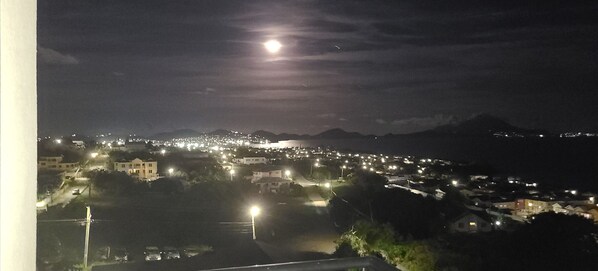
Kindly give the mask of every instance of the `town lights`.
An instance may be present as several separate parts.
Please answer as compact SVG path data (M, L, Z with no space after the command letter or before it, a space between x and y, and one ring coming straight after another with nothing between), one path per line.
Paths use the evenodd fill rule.
M261 211L259 207L255 206L252 206L250 209L250 213L252 221L252 226L253 240L256 240L255 220L255 217L259 215Z

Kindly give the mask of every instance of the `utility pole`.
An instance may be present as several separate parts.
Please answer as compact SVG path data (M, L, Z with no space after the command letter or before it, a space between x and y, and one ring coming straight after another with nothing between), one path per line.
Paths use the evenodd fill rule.
M90 206L86 206L87 211L86 222L86 233L85 238L84 257L84 268L87 269L88 267L88 260L89 240L90 236L91 216L91 211Z
M371 202L373 201L369 200L368 203L369 207L370 221L373 223L374 222L372 209Z

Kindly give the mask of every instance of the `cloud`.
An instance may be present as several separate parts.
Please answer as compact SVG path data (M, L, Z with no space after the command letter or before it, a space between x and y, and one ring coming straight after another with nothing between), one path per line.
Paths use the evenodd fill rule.
M37 52L38 50L38 57L40 61L47 64L60 65L74 65L79 64L79 60L73 56L67 54L63 54L55 50L48 48L43 47L38 45Z
M429 128L436 127L442 125L453 123L456 121L455 116L451 115L446 116L442 114L437 114L430 117L416 117L405 119L396 120L392 121L392 124L398 126L415 126L425 128Z
M217 91L215 88L207 87L202 90L194 91L191 93L195 94L204 95L208 95Z
M343 119L342 117L337 120L341 121L348 121L348 119L344 118Z
M320 114L316 115L317 118L321 118L326 119L335 118L336 116L336 114L334 113L323 113L325 114Z
M116 71L114 71L111 73L115 76L120 76L118 77L123 76L125 75L125 73Z
M376 123L381 124L387 124L387 121L383 119L378 118L378 119L375 120Z

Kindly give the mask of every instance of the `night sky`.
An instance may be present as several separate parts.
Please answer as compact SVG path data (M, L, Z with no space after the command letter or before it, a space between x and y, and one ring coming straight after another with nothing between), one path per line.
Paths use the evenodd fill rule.
M206 131L221 128L250 132L261 129L277 132L314 133L337 127L352 131L380 134L413 132L464 119L480 113L493 114L518 126L556 131L598 129L598 1L426 1L287 1L78 1L39 0L38 12L38 120L40 133L107 132L148 134L182 128ZM283 47L275 54L269 53L262 44L270 39L279 40Z

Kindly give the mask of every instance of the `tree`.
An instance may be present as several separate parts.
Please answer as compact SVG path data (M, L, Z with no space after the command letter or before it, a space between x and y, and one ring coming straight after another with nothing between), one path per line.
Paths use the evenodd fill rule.
M180 193L182 193L184 189L183 184L182 184L180 179L172 178L161 178L156 180L151 183L151 190L155 191L160 192L166 195L170 195Z
M105 193L117 194L121 194L129 192L133 192L132 191L138 181L132 177L123 172L115 172L97 171L92 173L90 179L94 188Z
M389 224L378 224L365 221L359 221L354 224L353 228L342 235L339 244L346 243L358 254L362 256L370 255L382 257L385 261L395 266L400 267L412 271L421 271L434 270L436 265L437 258L431 247L427 243L421 242L416 242L398 243L394 237L394 232L392 228Z
M510 250L506 257L512 262L513 269L552 270L598 270L598 260L596 260L598 255L598 232L597 228L592 221L579 216L551 213L539 214L533 218L531 223L514 232L511 241L512 247L517 247L517 250Z

